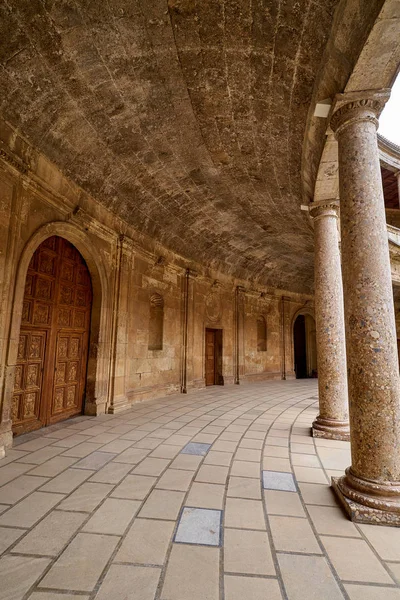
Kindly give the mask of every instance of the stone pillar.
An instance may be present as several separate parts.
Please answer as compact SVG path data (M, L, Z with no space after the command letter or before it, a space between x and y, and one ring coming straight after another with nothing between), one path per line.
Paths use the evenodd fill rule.
M117 241L114 295L112 340L109 391L110 394L107 412L113 414L123 411L130 407L132 403L128 398L126 394L126 371L128 351L128 336L127 323L130 298L129 288L130 274L132 270L133 256L133 248L129 239L121 235Z
M400 525L400 384L390 263L376 130L378 123L377 119L389 95L387 89L380 92L350 93L337 96L330 123L338 141L341 220L341 241L349 394L352 463L342 478L332 478L333 487L352 520L360 522Z
M338 228L338 201L334 200L315 202L309 209L314 222L315 252L315 306L318 365L319 413L312 426L312 436L343 440L350 440L348 413L348 400L343 297Z

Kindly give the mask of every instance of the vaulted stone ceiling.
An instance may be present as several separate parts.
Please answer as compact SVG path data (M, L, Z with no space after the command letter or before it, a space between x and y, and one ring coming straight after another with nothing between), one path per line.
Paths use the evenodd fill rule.
M89 193L128 222L185 257L237 276L298 291L310 289L312 282L312 232L306 217L299 211L302 200L301 163L303 141L313 85L331 28L336 0L59 0L3 0L0 7L0 109L2 116Z

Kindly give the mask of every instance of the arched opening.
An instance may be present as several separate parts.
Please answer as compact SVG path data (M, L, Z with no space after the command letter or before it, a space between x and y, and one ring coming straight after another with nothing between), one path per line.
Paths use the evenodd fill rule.
M294 368L297 379L308 378L317 376L316 334L315 322L312 316L308 314L299 314L294 322L293 331L294 359Z
M17 353L11 409L12 428L14 435L34 430L82 412L86 383L92 298L92 287L90 274L85 261L73 244L61 237L54 235L45 239L36 249L30 261L26 275Z
M267 349L267 330L266 321L264 317L260 315L257 320L257 352L265 352Z
M162 296L157 293L153 293L150 298L149 332L148 350L162 350L163 346L163 337L164 315L164 301Z

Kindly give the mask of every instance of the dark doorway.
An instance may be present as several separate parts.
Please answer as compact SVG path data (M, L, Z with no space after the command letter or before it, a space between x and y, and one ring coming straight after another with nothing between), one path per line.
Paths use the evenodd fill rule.
M294 358L296 378L307 378L307 362L306 341L305 315L299 315L296 319L294 326Z
M205 345L205 375L206 385L223 385L222 364L222 330L218 329L212 329L206 328Z

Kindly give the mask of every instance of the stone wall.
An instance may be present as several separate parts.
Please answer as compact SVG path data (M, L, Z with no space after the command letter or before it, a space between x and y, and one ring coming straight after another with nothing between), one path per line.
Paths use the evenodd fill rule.
M85 405L85 413L117 412L137 401L205 386L205 329L222 329L222 381L225 385L261 379L293 377L293 316L304 308L312 311L312 298L253 285L204 268L199 264L191 264L126 225L62 175L58 169L2 123L0 130L0 277L1 301L0 326L0 378L1 402L0 444L11 445L10 409L26 273L32 255L42 241L53 234L64 237L76 246L87 263L92 278L93 292L90 345ZM164 316L161 348L149 348L150 301L153 296L162 301ZM257 350L257 318L264 316L267 332L266 351Z

